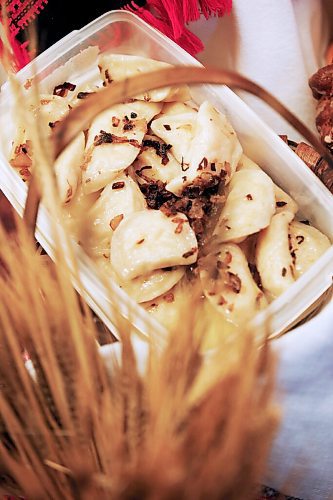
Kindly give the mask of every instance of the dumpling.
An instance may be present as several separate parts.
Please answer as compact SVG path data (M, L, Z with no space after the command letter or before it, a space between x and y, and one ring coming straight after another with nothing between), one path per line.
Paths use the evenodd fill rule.
M146 302L151 300L166 293L178 283L185 274L185 266L178 266L168 270L158 269L146 275L140 276L129 281L124 281L119 283L122 288L135 300L139 303Z
M169 330L179 329L179 325L183 318L182 313L189 310L189 299L191 296L191 284L183 279L183 280L167 292L147 302L141 304L147 312Z
M274 183L274 188L276 204L276 213L279 213L283 211L288 211L296 214L298 210L298 206L296 202L285 192L278 186ZM240 159L237 166L237 171L245 169L264 171L258 165L244 154L243 154Z
M115 54L101 55L99 62L99 66L105 83L110 84L114 81L122 80L141 73L145 73L165 68L172 68L170 64L139 56ZM179 101L183 102L191 99L188 85L183 85L178 87L166 87L159 89L149 91L136 97L136 99L158 102L163 101Z
M143 183L149 180L155 181L159 180L166 184L181 173L181 166L168 150L168 145L156 136L147 136L144 137L142 151L134 162L133 167L138 183ZM165 189L169 189L167 185Z
M225 205L222 210L219 223L215 231L220 241L224 242L229 241L233 241L237 242L241 241L249 235L255 233L268 226L275 211L275 196L274 185L269 176L260 170L245 169L237 172L233 176L229 186L229 193Z
M150 122L154 116L158 115L163 105L159 103L150 103L138 101L133 102L120 104L113 106L99 114L93 121L89 129L87 141L87 149L93 146L96 135L97 137L101 132L101 130L114 133L116 135L126 135L125 132L130 132L132 125L135 125L137 120L145 120L146 123Z
M195 172L200 171L200 164L204 170L206 168L202 163L205 158L207 161L207 168L214 173L219 174L223 169L226 173L226 182L230 181L236 169L236 167L242 154L242 148L234 130L225 115L216 110L208 100L201 104L199 109L196 123L196 127L191 149L190 168L188 174L191 178L191 171Z
M183 168L184 174L175 179L170 185L173 192L180 192L186 186L190 184L203 173L210 173L215 176L220 176L222 170L225 172L223 181L227 184L233 176L242 153L242 149L235 132L225 116L214 108L209 102L205 101L199 108L195 122L194 130L190 132L193 136L190 146L184 157L187 168ZM176 157L179 162L179 157L174 153ZM174 145L171 139L169 142Z
M118 227L125 215L146 209L146 202L142 193L137 185L129 175L122 174L113 179L115 180L104 188L99 198L85 216L86 224L86 235L84 240L84 244L89 252L95 255L101 255L108 257L110 253L110 244L113 231Z
M162 139L165 143L171 145L170 151L177 160L182 166L183 172L188 170L189 166L191 147L195 129L197 113L188 112L186 113L178 114L162 115L158 118L152 121L151 126L152 133Z
M276 213L281 213L279 212L287 211L293 213L294 215L296 214L298 210L298 206L296 202L284 191L279 187L276 185L274 185L275 194L276 206Z
M236 244L228 243L221 246L217 259L216 266L209 270L203 269L199 272L205 296L218 311L228 320L237 325L243 325L251 318L262 308L266 306L267 302L263 292L259 289L252 276L245 255Z
M147 130L147 121L159 111L160 105L145 103L140 103L140 106L134 106L135 103L115 106L102 113L95 119L90 128L88 135L86 150L86 157L82 179L85 192L93 192L102 188L111 181L123 170L132 164L139 153L141 148L143 138Z
M40 97L40 103L39 107L35 111L36 115L41 122L41 126L45 127L51 131L56 124L56 122L61 120L69 113L70 109L67 100L62 97L56 95L46 94L42 94Z
M258 237L256 249L256 265L259 272L264 291L268 293L269 297L272 299L276 298L289 288L295 282L295 272L293 259L290 251L288 233L289 235L289 225L294 218L294 214L286 211L277 214L273 216L269 227L263 230Z
M317 229L301 222L293 221L289 227L290 241L295 260L295 276L297 278L306 272L312 265L326 250L330 248L331 243L327 237Z
M81 167L84 159L85 137L82 131L69 145L56 160L54 165L61 203L66 203L70 201L75 194L80 176L81 176Z
M194 231L190 227L188 219L184 214L178 213L174 216L168 217L158 210L144 210L127 216L114 232L111 247L111 263L113 268L122 280L129 280L148 273L156 269L174 266L192 264L197 260L198 246Z

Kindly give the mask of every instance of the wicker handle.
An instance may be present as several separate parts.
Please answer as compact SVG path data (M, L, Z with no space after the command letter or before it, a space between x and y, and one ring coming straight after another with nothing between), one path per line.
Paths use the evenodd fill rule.
M180 66L142 74L122 81L116 82L97 93L91 95L77 107L73 109L69 115L57 125L53 135L55 157L57 158L62 151L79 132L87 128L92 119L101 112L113 105L123 102L127 99L147 91L173 85L186 84L224 84L235 90L244 90L262 99L291 124L322 156L327 161L329 168L333 170L333 159L315 135L292 113L279 101L275 97L258 85L237 73L211 68ZM40 200L40 196L36 180L33 175L29 187L24 214L24 220L29 230L34 234Z

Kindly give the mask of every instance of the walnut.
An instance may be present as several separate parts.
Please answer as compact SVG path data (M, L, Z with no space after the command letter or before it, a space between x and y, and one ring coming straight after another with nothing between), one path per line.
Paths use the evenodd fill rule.
M324 96L325 97L333 97L333 64L324 67L320 69L310 78L309 83L311 89L314 97L317 100Z
M333 63L320 69L310 78L309 82L314 98L318 100L316 116L316 125L322 142L333 155Z

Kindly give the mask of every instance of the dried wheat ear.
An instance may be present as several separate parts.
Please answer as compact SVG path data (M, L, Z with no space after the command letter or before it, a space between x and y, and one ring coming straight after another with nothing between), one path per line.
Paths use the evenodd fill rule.
M183 309L178 329L173 331L162 354L151 345L145 370L139 370L130 340L131 328L130 323L118 320L122 343L121 364L105 365L96 343L97 331L89 310L72 288L68 269L60 251L57 265L44 265L22 223L18 219L16 236L10 240L0 227L0 255L1 261L0 286L0 435L1 493L30 498L102 498L129 499L135 496L145 499L162 498L222 498L247 499L255 496L279 414L271 400L275 363L268 345L258 351L254 336L255 332L244 332L240 336L227 338L221 332L218 350L208 359L201 354L207 331L204 319L192 313L196 308L196 298L189 298ZM31 360L27 362L25 352Z

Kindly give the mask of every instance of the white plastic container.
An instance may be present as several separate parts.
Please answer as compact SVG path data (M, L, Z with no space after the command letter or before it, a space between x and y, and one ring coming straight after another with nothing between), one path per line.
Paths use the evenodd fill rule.
M236 131L246 154L263 168L278 185L292 196L299 205L301 214L333 241L333 197L318 179L273 131L237 96L227 86L215 86L203 85L192 90L193 97L198 103L206 98L226 114ZM73 83L82 78L79 67L73 62L63 67L67 61L89 47L98 47L99 51L146 56L173 64L200 65L195 59L174 43L132 14L124 11L116 11L106 14L80 30L71 33L38 57L32 64L21 70L18 76L23 83L36 72L45 82L45 90L65 80L55 81L58 73ZM281 296L253 320L256 325L262 325L269 316L272 335L281 332L311 305L332 284L333 268L333 246L319 260ZM14 125L10 117L12 102L10 91L6 83L1 89L0 102L0 163L1 169L0 188L18 212L22 214L27 192L27 187L6 160ZM111 330L116 333L108 293L94 272L92 263L78 246L76 250L79 264L79 277L84 287L84 295L89 305ZM144 334L151 332L163 334L163 327L115 285L111 283L111 290L119 299L120 313L130 318L135 327ZM53 258L53 245L48 215L41 206L37 226L37 240Z

